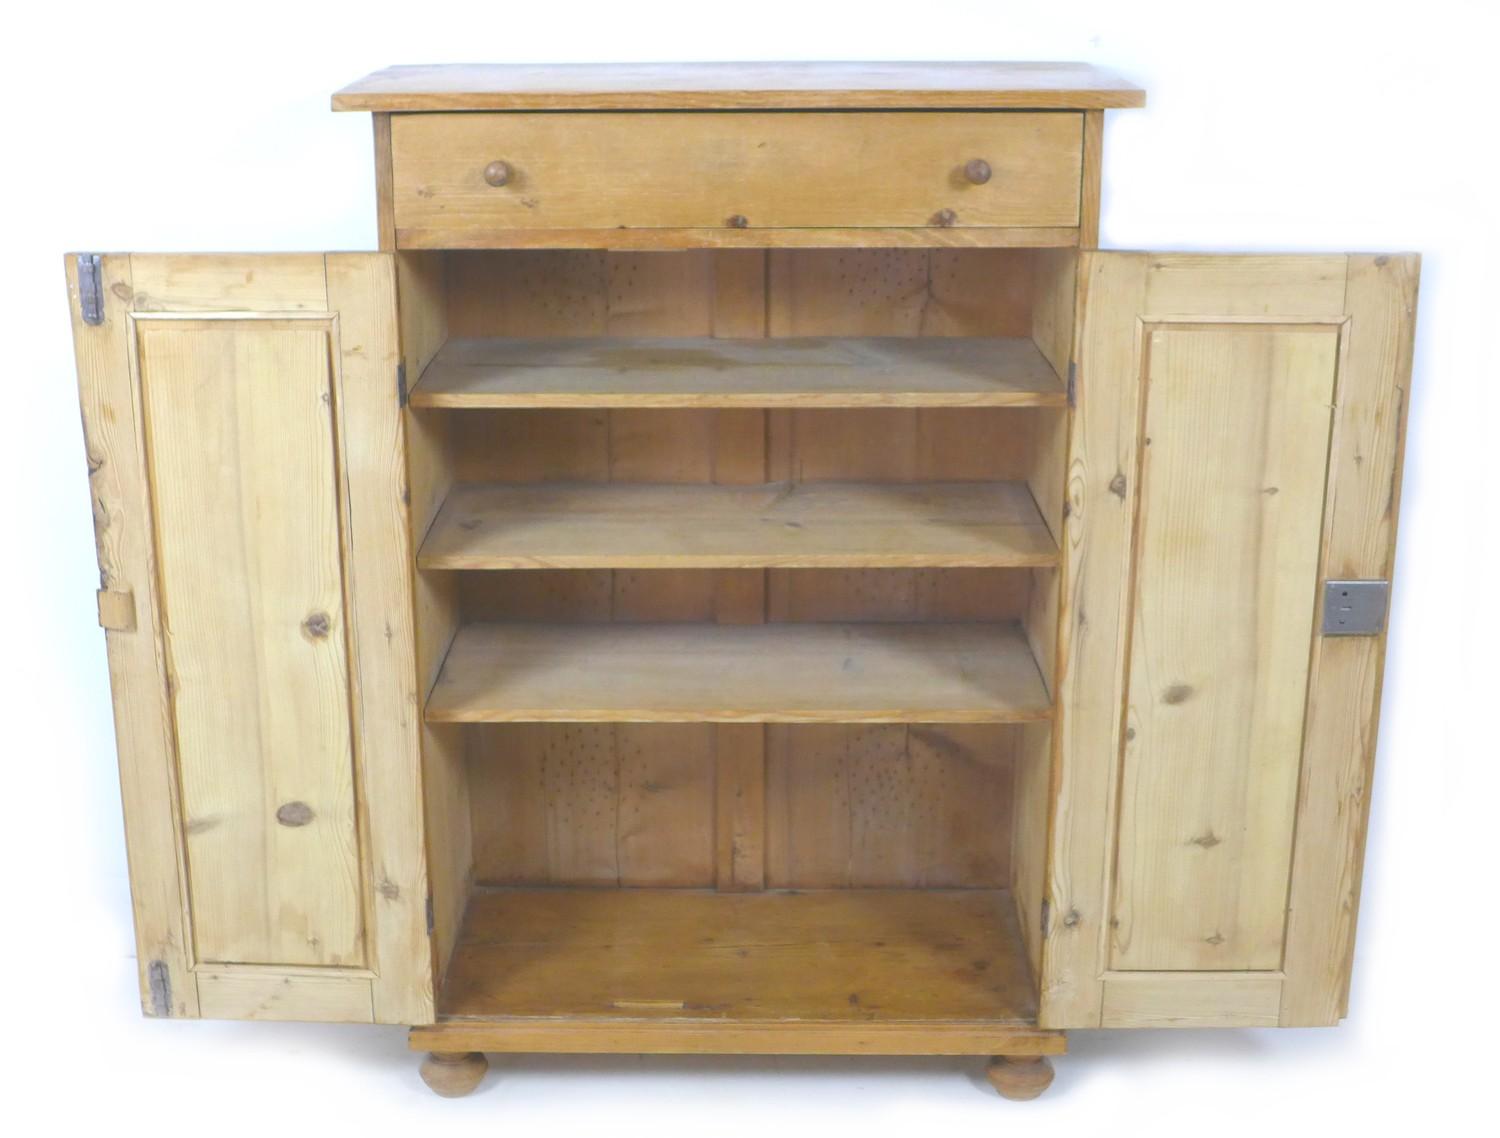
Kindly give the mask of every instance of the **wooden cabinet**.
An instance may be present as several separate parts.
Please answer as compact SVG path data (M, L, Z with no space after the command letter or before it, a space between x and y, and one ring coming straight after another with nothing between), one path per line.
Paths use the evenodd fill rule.
M488 1051L989 1054L991 1082L1009 1098L1039 1094L1069 1028L1334 1024L1345 1011L1374 745L1417 275L1415 256L1149 254L1096 249L1104 109L1142 105L1139 90L1083 65L960 64L391 69L344 90L336 107L374 112L380 254L68 258L146 1013L405 1023L440 1094L473 1089Z

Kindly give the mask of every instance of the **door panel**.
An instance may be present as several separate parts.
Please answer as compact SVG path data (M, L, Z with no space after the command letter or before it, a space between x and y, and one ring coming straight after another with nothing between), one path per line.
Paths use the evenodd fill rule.
M135 324L165 652L175 734L194 945L198 961L220 963L362 965L364 954L338 493L329 320L142 319Z
M1043 1027L1333 1023L1344 1014L1378 711L1384 636L1320 636L1322 581L1389 578L1393 558L1405 392L1409 380L1417 271L1416 257L1238 256L1084 253L1080 262L1076 409L1071 434L1060 626L1055 793L1042 961Z
M1130 970L1275 969L1280 967L1328 446L1339 332L1323 326L1185 325L1151 331L1146 355L1135 569L1110 966Z
M379 255L101 257L98 321L83 319L76 258L67 264L101 576L100 609L109 655L144 1008L151 1015L426 1023L432 1018L431 956L427 936L415 664L392 261Z

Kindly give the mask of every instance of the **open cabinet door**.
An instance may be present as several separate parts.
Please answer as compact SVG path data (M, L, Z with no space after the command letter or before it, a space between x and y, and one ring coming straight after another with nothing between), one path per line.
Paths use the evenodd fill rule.
M1044 948L1042 1024L1048 1027L1314 1025L1337 1022L1346 1007L1382 673L1385 589L1391 575L1417 276L1415 256L1234 256L1085 253L1081 259L1077 371L1064 573L1056 789Z
M107 634L143 1003L149 1015L419 1023L431 1020L432 994L420 804L418 730L393 267L388 254L68 257L67 268L101 577L100 618Z

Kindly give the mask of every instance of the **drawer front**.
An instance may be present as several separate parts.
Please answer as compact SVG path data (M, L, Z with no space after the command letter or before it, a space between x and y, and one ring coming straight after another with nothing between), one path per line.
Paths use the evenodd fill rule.
M474 113L393 116L391 136L396 229L429 246L446 234L468 244L485 231L643 228L1072 227L1079 222L1083 116L1073 112L899 113Z

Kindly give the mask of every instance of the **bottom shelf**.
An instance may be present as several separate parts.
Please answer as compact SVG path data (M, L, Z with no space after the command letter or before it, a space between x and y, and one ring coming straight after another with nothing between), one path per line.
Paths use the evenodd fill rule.
M440 995L438 1024L412 1029L413 1048L450 1051L981 1054L1056 1054L1064 1050L1063 1034L1036 1029L1036 1000L1010 896L1001 890L845 890L745 893L680 890L501 889L475 892Z

